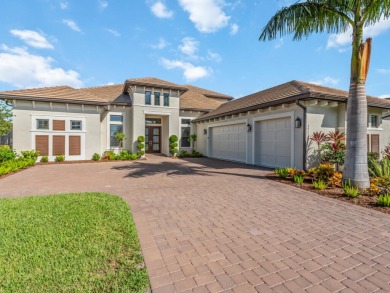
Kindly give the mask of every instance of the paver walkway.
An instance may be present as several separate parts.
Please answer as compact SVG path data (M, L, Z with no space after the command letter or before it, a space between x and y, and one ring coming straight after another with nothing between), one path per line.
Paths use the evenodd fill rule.
M243 165L207 159L187 161L151 156L148 161L39 166L0 180L0 196L7 197L65 192L102 191L120 195L131 205L151 281L153 292L316 292L390 292L390 217L384 214L327 198L267 180L264 176L267 171Z

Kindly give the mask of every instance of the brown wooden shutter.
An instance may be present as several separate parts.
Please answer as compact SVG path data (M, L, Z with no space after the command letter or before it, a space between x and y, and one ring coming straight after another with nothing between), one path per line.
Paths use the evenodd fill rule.
M59 135L53 135L53 156L60 155L65 155L65 136Z
M371 135L367 134L367 152L370 152L370 136Z
M379 140L379 135L377 134L372 134L371 137L371 152L374 152L379 154L380 149Z
M47 135L36 135L35 138L35 149L40 152L40 156L48 156L49 154L49 136Z
M56 131L65 131L65 120L53 120L53 130Z
M81 137L79 136L69 136L69 154L70 156L74 156L81 155Z

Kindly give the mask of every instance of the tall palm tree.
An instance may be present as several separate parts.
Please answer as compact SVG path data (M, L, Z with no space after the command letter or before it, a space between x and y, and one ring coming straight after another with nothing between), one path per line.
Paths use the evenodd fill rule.
M260 41L271 40L292 33L294 34L293 40L299 40L313 33L323 32L332 33L342 33L352 28L352 47L351 70L349 96L347 104L347 132L346 141L347 145L345 165L343 179L348 180L353 184L361 188L369 188L369 179L367 163L367 102L365 90L365 84L369 66L371 49L371 41L370 37L363 44L363 34L364 28L390 16L390 0L308 0L304 2L299 1L292 5L281 9L274 15L264 28L260 36Z

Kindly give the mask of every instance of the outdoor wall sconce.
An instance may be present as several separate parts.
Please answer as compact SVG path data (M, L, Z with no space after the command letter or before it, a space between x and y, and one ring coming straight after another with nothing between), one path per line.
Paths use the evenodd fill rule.
M295 128L301 128L302 124L302 122L300 118L298 116L295 120Z
M251 124L248 123L247 126L247 132L251 132L252 131L252 127Z
M207 135L207 129L204 129L203 132L204 135Z

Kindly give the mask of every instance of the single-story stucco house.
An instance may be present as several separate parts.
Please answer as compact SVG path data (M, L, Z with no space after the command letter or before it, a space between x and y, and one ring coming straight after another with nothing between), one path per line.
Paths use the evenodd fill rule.
M307 162L310 166L312 151L307 146L308 137L314 132L319 131L327 132L338 130L345 132L347 127L346 114L346 103L349 92L298 81L293 81L237 99L227 95L189 85L180 85L155 78L127 79L124 84L77 89L66 86L0 92L0 97L12 104L14 113L13 144L16 151L36 149L43 155L48 155L51 161L57 154L65 154L67 160L81 160L90 159L94 153L102 153L107 150L119 148L115 136L116 132L123 131L127 138L124 143L124 148L136 153L137 136L145 136L146 152L169 155L169 136L174 134L179 137L179 148L186 150L192 149L187 137L192 133L197 133L196 150L209 157L268 167L278 167L291 166L302 169ZM380 153L390 142L390 100L368 97L368 151Z

